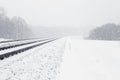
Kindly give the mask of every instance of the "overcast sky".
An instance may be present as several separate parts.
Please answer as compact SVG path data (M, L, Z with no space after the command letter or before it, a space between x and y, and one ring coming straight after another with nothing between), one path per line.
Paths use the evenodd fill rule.
M120 0L0 0L0 6L6 7L5 8L8 13L8 16L19 16L24 18L28 23L32 25L49 26L60 26L66 27L64 26L70 27L68 26L72 27L95 26L104 24L109 22L120 23Z

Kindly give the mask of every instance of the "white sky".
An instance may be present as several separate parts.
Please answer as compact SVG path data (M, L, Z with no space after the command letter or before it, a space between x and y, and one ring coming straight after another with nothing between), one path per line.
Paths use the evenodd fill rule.
M110 22L119 23L120 19L120 0L0 0L0 6L6 7L5 8L8 13L8 16L19 16L24 18L28 23L32 25L49 26L66 26L75 27L88 26L92 26L101 25Z

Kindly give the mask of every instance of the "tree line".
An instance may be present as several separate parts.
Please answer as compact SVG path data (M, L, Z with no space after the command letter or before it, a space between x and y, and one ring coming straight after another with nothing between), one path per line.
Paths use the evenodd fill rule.
M120 25L118 25L113 23L109 23L104 25L103 25L92 30L89 35L88 38L88 39L101 40L120 40Z
M33 36L32 32L28 27L28 25L25 20L20 17L16 17L16 16L12 18L10 18L6 15L6 11L4 10L5 9L0 7L0 38L11 39L22 39L31 38Z

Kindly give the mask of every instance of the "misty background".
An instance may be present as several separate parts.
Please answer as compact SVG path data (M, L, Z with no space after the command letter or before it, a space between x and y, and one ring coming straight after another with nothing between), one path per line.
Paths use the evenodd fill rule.
M116 35L119 34L120 6L119 3L120 3L120 1L119 0L0 0L0 19L1 19L1 22L0 22L0 37L2 37L2 38L12 38L12 39L24 39L24 38L46 38L46 37L49 38L49 37L64 37L64 36L83 36L83 37L87 37L87 39L105 39L105 40L111 40L113 38L112 36L109 36L109 37L112 37L112 38L96 38L96 36L98 36L98 34L101 34L102 37L105 33L103 34L103 30L104 32L111 32L112 33L106 34L106 37L109 35L111 35L111 34L117 37L112 40L116 39L119 40L119 38L120 36ZM108 26L106 30L105 28L102 28L102 31L100 29L96 31L96 28ZM114 31L112 31L114 27L115 30ZM115 30L117 30L117 33L115 33L116 31ZM109 26L112 26L112 28L110 27ZM97 32L101 31L100 33ZM115 26L117 26L116 28ZM94 35L94 37L92 35ZM109 24L109 25L106 25Z

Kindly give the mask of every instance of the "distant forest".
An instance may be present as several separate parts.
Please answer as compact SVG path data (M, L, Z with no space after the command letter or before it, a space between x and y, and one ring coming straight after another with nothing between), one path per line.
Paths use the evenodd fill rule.
M13 17L11 20L6 14L6 10L5 12L4 8L0 7L0 38L11 39L22 39L31 38L33 34L31 30L29 29L27 24L25 20L20 17Z
M96 28L91 31L89 35L88 39L101 40L120 40L120 25L117 25L113 23L108 23L110 24L106 24Z

